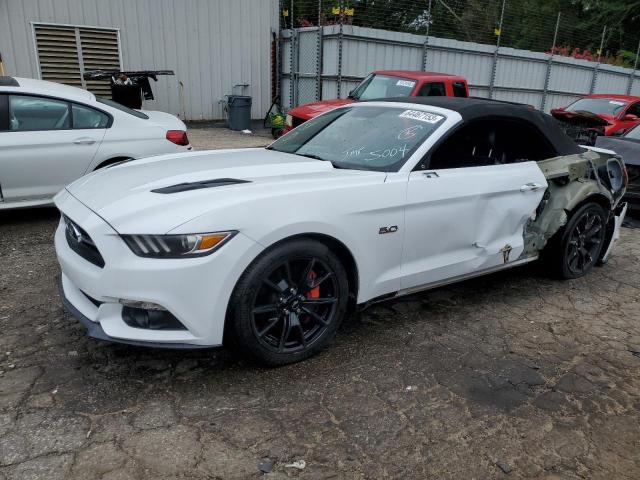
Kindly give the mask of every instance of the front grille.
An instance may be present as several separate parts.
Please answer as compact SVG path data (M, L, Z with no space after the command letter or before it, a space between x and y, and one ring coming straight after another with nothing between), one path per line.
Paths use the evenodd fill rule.
M594 146L598 136L604 135L604 128L600 126L595 127L591 127L578 124L573 124L561 121L557 121L559 128L576 143L580 145Z
M66 226L65 231L66 239L70 248L76 253L89 262L101 268L103 268L105 264L104 260L93 241L87 232L65 215L62 215Z

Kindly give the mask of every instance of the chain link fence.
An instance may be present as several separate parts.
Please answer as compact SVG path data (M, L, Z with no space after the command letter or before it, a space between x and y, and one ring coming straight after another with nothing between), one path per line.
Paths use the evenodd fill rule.
M560 2L535 2L526 0L281 0L281 29L343 24L431 36L485 44L499 44L505 47L551 53L555 47L556 54L571 56L632 68L636 61L640 35L637 30L623 31L616 19L603 17L607 12L596 13L599 4L595 3L588 8L581 7L579 2L563 2L563 8L557 8Z
M357 79L344 68L343 51L347 31L355 31L349 27L358 27L423 36L422 58L417 65L412 61L411 69L429 70L432 65L429 56L435 50L438 39L448 39L477 44L485 49L491 46L493 59L490 68L490 79L486 96L494 97L504 51L510 48L544 54L549 63L545 73L542 101L539 107L545 109L547 93L551 85L552 62L556 59L580 60L593 63L592 71L581 93L591 93L596 90L600 65L623 67L635 71L626 79L615 83L620 93L632 93L640 48L640 31L623 32L617 22L608 28L606 18L594 11L595 5L588 12L573 2L564 2L562 10L557 8L560 2L541 3L524 0L280 0L281 72L290 72L280 76L280 91L289 101L282 104L291 106L323 98L323 84L327 77L336 76L336 97L345 96L344 85L351 86ZM362 44L358 53L359 57L376 54ZM337 63L335 71L328 74L322 66L326 63ZM337 59L329 58L328 47L336 51Z

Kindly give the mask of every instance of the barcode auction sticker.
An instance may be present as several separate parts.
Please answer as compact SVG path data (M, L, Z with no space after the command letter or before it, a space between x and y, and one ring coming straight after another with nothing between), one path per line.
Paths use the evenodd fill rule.
M412 119L429 123L434 124L438 122L445 117L438 115L422 111L410 110L406 110L399 115L399 117Z
M396 86L411 87L412 87L416 84L415 83L414 81L402 80L398 80L396 84Z

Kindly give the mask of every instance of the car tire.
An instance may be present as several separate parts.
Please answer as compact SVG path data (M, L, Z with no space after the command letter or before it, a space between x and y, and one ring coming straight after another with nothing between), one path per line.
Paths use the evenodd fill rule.
M231 299L229 320L235 343L243 353L265 366L278 366L301 361L318 353L331 343L346 312L349 292L347 274L339 259L322 243L309 239L300 239L280 244L266 251L249 266L236 285Z
M547 263L552 269L556 276L565 279L576 279L588 274L598 262L605 242L607 215L603 207L596 203L590 202L581 206L572 212L566 225L553 237L547 250Z
M132 159L129 157L117 157L119 158L115 158L107 160L98 165L94 170L95 171L103 169L114 165L115 164L123 162Z

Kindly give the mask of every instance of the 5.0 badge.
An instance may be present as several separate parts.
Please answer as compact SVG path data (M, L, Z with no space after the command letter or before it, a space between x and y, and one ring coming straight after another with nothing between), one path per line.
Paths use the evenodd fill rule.
M396 225L392 225L394 226L384 227L380 227L379 232L379 234L383 234L394 233L398 231L398 226Z

